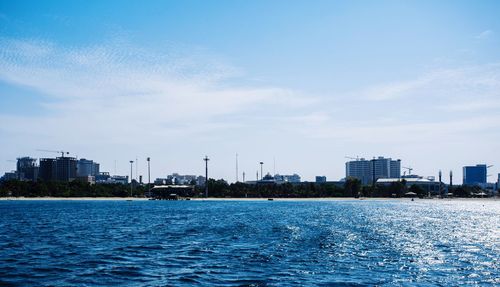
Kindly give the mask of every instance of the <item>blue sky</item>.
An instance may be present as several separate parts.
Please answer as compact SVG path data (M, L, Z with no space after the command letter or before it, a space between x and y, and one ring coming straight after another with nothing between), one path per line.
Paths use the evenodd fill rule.
M76 156L95 159L108 171L124 174L128 172L128 160L139 158L139 174L145 174L145 156L153 157L153 177L160 177L172 172L203 174L203 155L211 156L211 176L234 181L235 153L239 154L241 172L245 171L249 180L254 178L260 161L265 161L265 171L273 172L275 158L277 173L300 173L305 180L313 180L315 175L325 175L333 181L344 177L345 156L384 156L402 159L403 165L413 167L416 173L427 176L452 169L460 177L462 165L481 163L494 164L491 175L500 172L498 158L500 135L500 3L496 1L109 1L0 1L0 143L2 147L0 172L15 168L11 160L22 155L41 157L53 156L35 149L64 149Z

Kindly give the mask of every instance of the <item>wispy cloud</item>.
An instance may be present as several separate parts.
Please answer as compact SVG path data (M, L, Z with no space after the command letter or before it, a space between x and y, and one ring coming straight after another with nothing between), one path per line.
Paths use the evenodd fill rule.
M493 35L493 31L491 30L486 30L484 31L483 31L477 35L476 36L475 38L478 39L486 39L492 36Z
M282 87L245 84L245 72L208 53L189 48L170 47L151 49L136 46L124 40L116 40L104 43L80 47L64 46L42 39L14 39L0 38L0 81L29 88L45 96L39 100L48 113L36 116L0 115L0 129L2 146L26 146L30 150L37 148L71 148L90 151L101 150L98 159L109 167L114 156L122 156L138 148L162 155L166 150L180 161L186 160L183 154L195 149L200 153L210 149L219 152L221 157L243 149L259 157L270 145L274 150L272 156L278 156L281 149L290 155L302 150L304 160L309 159L304 147L312 145L311 154L340 154L340 160L348 153L386 153L401 149L419 149L422 145L464 143L475 137L491 137L480 144L494 146L500 139L491 132L500 129L500 119L497 112L500 98L500 63L435 69L410 79L364 87L346 94L320 95L312 96ZM407 160L424 160L425 156L409 154ZM465 147L461 146L446 152L465 153ZM234 174L226 170L219 174ZM199 142L206 143L203 147L197 146ZM490 151L486 148L481 151L485 154Z
M160 51L147 51L122 41L80 48L62 47L48 41L34 40L20 40L0 39L0 79L7 82L32 88L50 97L52 101L44 103L45 107L51 111L52 116L48 118L38 119L37 123L49 134L53 134L50 127L69 132L76 130L98 135L110 130L125 132L132 130L165 130L171 132L178 126L183 126L178 132L187 133L199 131L199 126L204 126L206 131L221 125L213 120L216 116L236 114L256 106L274 104L295 106L304 104L304 100L289 90L273 87L260 87L228 84L239 72L234 68L206 55L194 53L182 53L174 50Z
M373 101L398 101L411 99L439 105L441 101L447 101L447 104L460 102L483 101L486 99L497 99L500 95L500 64L481 65L433 70L415 79L390 83L373 87L363 90L360 94L362 98Z

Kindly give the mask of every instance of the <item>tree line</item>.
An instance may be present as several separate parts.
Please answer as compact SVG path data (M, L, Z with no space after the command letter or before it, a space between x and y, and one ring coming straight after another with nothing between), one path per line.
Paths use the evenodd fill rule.
M348 178L343 185L332 183L306 183L262 184L248 184L239 182L230 184L223 180L208 179L209 197L223 198L227 197L236 198L310 198L333 197L404 197L407 192L411 192L420 197L426 196L427 192L417 185L407 186L406 181L395 182L390 185L363 186L359 180L354 178ZM116 184L91 184L78 181L69 182L41 181L34 182L26 181L11 180L0 182L0 197L12 196L17 197L128 197L131 193L130 185ZM459 186L449 190L456 197L470 197L479 191L477 187ZM179 195L189 197L204 197L205 186L195 186L193 190ZM135 184L132 189L132 197L144 197L148 189L146 185Z

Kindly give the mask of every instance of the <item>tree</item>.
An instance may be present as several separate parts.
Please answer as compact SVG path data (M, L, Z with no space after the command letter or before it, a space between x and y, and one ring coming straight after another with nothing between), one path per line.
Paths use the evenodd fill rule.
M359 195L359 194L361 187L361 183L359 179L350 177L348 178L347 178L345 183L344 186L344 196L351 197Z

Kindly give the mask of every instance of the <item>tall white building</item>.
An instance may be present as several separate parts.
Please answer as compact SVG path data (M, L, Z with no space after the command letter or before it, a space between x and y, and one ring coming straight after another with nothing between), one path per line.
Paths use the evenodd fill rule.
M379 157L371 160L367 160L363 158L357 160L346 162L346 178L356 178L360 180L363 185L370 184L375 180L382 178L401 178L401 160L393 160L390 158Z

